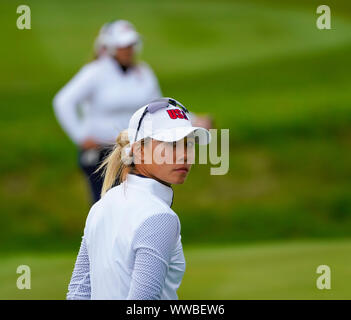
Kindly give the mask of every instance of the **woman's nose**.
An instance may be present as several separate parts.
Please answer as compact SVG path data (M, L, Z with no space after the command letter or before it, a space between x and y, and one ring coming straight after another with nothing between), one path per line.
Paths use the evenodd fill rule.
M179 143L176 143L174 146L173 151L174 159L175 163L182 163L186 162L187 158L186 149L186 147L183 147L185 146Z
M193 161L192 159L194 158L193 151L194 151L192 147L187 147L187 145L185 144L178 144L173 148L175 148L174 151L175 159L176 163L186 163L189 161Z

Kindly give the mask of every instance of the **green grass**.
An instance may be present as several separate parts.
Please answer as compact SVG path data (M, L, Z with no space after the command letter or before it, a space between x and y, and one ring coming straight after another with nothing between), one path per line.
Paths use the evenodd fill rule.
M351 249L351 240L345 239L336 241L301 241L245 245L215 246L206 247L196 246L184 246L184 251L186 262L186 269L182 283L178 291L179 299L346 299L350 299L351 274L350 270L351 260L349 253ZM64 299L76 256L76 252L56 253L45 253L26 253L14 255L6 255L1 257L2 265L0 271L0 299ZM31 290L17 290L16 285L17 276L16 271L19 265L28 265L31 269ZM319 275L315 271L319 265L328 265L331 270L331 290L319 290L316 286L316 282Z
M209 176L210 166L200 165L194 167L185 186L175 186L174 210L180 215L185 243L221 243L307 237L345 237L351 228L350 176L351 168L351 120L350 97L351 14L349 1L339 0L330 4L332 13L332 30L318 30L315 25L318 0L300 1L128 1L48 1L30 0L26 2L32 8L32 30L18 31L15 26L17 4L9 0L1 3L0 22L4 44L0 53L0 106L2 113L0 120L0 227L0 249L8 250L57 246L74 246L78 243L90 205L84 177L78 168L75 148L62 131L55 118L52 107L52 96L91 58L93 41L99 28L104 22L119 18L130 19L145 37L142 58L154 68L165 96L173 96L186 104L192 111L213 113L218 128L230 128L230 170L226 176Z

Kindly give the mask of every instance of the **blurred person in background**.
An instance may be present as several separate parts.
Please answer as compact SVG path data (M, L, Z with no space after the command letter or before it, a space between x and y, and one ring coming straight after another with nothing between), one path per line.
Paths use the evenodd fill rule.
M89 181L93 203L99 200L103 181L101 177L94 172L105 157L121 131L128 126L129 119L136 110L150 101L161 97L162 93L157 79L151 68L144 62L136 61L136 53L140 51L142 43L140 35L131 23L125 20L118 20L103 25L98 36L95 41L95 59L81 68L79 72L56 94L53 103L56 116L62 127L78 148L78 159L79 165ZM212 119L207 116L198 116L191 114L192 125L204 127L208 130L212 125Z
M145 62L137 62L135 58L136 51L140 50L141 43L139 34L130 22L123 20L118 20L103 26L95 43L96 59L85 65L56 95L53 102L55 113L60 124L78 148L79 165L87 177L91 188L93 203L99 199L102 186L102 179L94 173L99 163L103 160L121 130L127 127L131 115L141 106L154 99L161 97L161 91L156 76L150 67Z

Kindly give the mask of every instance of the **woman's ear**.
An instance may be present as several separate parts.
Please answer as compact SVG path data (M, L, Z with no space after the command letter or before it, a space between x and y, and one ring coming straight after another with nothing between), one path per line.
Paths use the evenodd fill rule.
M133 162L136 164L141 164L143 159L142 160L142 155L140 143L136 143L132 146Z
M132 146L132 150L134 159L134 163L139 164L140 164L144 163L145 157L145 147L148 143L148 141L147 141L142 140L137 143L136 143Z

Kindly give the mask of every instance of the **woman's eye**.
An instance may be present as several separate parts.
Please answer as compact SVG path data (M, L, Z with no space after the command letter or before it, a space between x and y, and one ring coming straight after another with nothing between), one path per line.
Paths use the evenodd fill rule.
M167 143L170 147L174 146L172 147L177 147L178 144L177 141L173 141L175 142L167 142ZM186 147L193 147L195 143L194 141L187 141L186 143Z

